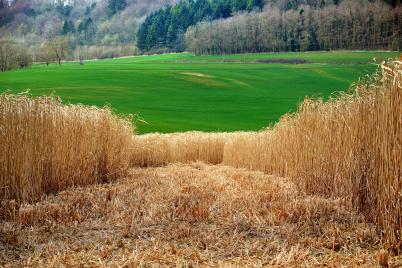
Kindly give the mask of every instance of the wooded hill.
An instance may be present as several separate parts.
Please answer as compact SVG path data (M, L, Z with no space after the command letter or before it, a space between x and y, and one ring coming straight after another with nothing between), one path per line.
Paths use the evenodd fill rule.
M0 39L7 38L30 44L43 42L58 36L62 36L68 38L69 42L73 49L77 46L100 46L135 45L136 41L136 34L139 27L147 15L167 5L174 5L178 0L60 0L0 0Z
M309 6L303 6L285 11L271 6L264 11L259 13L254 12L237 15L228 19L203 22L189 28L186 33L185 38L187 50L200 54L224 54L258 52L297 51L330 50L342 49L353 50L363 49L368 50L389 50L402 51L402 10L401 6L393 8L381 2L366 3L362 5L362 1L352 0L343 2L338 5L332 5L321 8L316 8Z
M334 49L385 49L400 50L402 45L402 12L400 1L316 0L273 0L269 1L245 0L182 0L177 5L166 7L148 16L138 31L137 46L143 51L159 52L168 51L182 51L186 49L201 54L241 53L248 52L325 50Z
M26 0L0 0L0 56L3 62L10 61L10 50L16 60L3 69L15 68L9 66L26 66L26 60L47 62L57 59L48 53L52 43L67 43L68 51L63 59L72 59L109 58L134 55L144 53L180 52L186 50L202 54L239 53L251 52L347 49L381 49L402 50L402 6L400 0L210 0Z
M142 50L148 50L158 48L169 48L175 51L184 51L183 35L188 27L204 20L212 20L229 17L236 12L245 11L260 10L264 5L263 0L182 0L177 5L164 8L148 16L145 21L141 26L138 33L137 45Z

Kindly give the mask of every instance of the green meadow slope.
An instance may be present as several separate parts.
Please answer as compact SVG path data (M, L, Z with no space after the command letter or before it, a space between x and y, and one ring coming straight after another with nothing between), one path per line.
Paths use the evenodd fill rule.
M353 81L375 70L374 58L378 60L398 57L398 52L341 52L282 53L275 53L217 56L197 56L188 53L133 57L108 60L87 61L84 66L74 62L64 63L61 67L55 64L48 67L39 64L27 69L0 73L0 93L9 90L15 93L29 90L32 95L54 94L61 97L64 102L79 103L101 106L108 104L118 114L137 114L139 133L158 132L172 132L192 130L215 131L257 130L274 123L285 113L296 109L297 105L306 96L327 97L335 92L347 89ZM264 64L259 61L275 59L287 60L302 59L308 62L305 64Z

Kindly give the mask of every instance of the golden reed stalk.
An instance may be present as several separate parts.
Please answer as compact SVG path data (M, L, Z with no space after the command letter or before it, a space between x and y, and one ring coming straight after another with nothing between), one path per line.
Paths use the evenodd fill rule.
M183 133L161 134L156 133L143 135L135 137L133 145L134 148L131 160L132 165L145 167L150 166L158 166L170 163L175 163L179 162L184 163L188 163L196 161L201 161L210 164L222 164L225 142L231 139L232 136L238 135L238 133L214 133L192 132L185 132Z
M62 105L59 99L52 97L43 97L33 98L26 95L18 95L2 94L0 98L0 195L1 199L14 199L20 202L37 200L44 194L53 193L73 185L84 185L111 180L121 175L128 168L133 131L131 121L115 117L107 107L102 109L77 105Z
M402 62L396 61L381 65L381 69L373 76L360 81L353 86L354 92L345 93L328 101L306 99L300 106L297 114L285 116L273 129L249 136L237 136L225 145L223 164L238 167L245 167L287 177L291 177L300 188L308 193L334 197L342 197L351 198L351 204L364 214L367 219L375 221L384 231L386 244L401 251L402 212Z
M384 231L385 242L391 247L401 249L402 215L402 180L401 176L402 158L402 94L401 90L402 76L402 61L393 61L382 65L376 73L354 84L351 91L340 95L327 101L307 99L301 104L297 113L290 115L285 115L275 127L259 132L219 133L199 133L195 132L174 134L149 134L137 138L131 159L132 164L142 166L154 166L177 162L203 161L209 163L226 165L251 169L290 178L305 192L330 197L342 197L350 199L350 204L363 213L367 219L376 222Z

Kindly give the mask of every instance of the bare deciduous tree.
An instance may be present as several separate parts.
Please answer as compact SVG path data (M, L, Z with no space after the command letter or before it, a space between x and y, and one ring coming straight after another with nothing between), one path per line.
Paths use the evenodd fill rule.
M44 63L48 66L50 63L51 62L55 61L55 57L53 52L49 44L50 43L42 43L39 48L38 58L37 60Z
M61 65L61 61L65 59L69 53L70 52L70 48L69 43L67 38L61 37L56 37L52 39L51 39L48 44L48 47L50 51L53 55L57 61L59 65Z
M188 29L185 36L187 50L200 54L215 54L257 52L324 50L343 49L385 49L398 50L402 49L402 6L393 8L379 1L365 3L355 0L349 0L337 5L328 5L322 8L316 8L306 5L302 5L295 9L284 10L271 6L261 13L240 14L227 19L200 23Z
M13 57L15 57L15 49L14 44L12 41L8 40L1 40L0 43L0 71L4 72L5 71L9 70L11 67Z
M24 68L28 66L28 65L32 63L32 57L28 51L28 50L23 44L19 44L12 40L0 40L0 71L4 72L5 71L15 68Z

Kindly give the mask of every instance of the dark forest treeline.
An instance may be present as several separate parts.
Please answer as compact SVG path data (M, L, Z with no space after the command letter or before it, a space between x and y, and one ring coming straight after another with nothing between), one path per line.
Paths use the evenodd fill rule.
M200 54L223 54L257 52L325 50L342 49L381 49L402 50L402 6L398 5L394 8L380 1L370 2L364 2L356 0L342 1L339 5L329 5L322 8L302 5L295 9L283 10L277 7L267 6L264 12L258 13L242 14L226 19L208 22L203 22L189 28L186 33L185 38L187 50Z
M152 49L164 48L168 48L175 51L180 51L184 50L184 41L183 36L188 27L204 20L213 20L221 18L227 18L240 11L246 10L251 11L255 9L261 9L264 5L263 0L181 0L178 4L164 8L148 16L138 31L137 40L137 45L141 50L148 51Z

